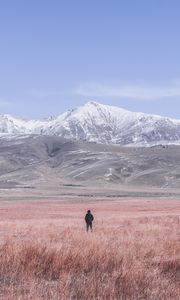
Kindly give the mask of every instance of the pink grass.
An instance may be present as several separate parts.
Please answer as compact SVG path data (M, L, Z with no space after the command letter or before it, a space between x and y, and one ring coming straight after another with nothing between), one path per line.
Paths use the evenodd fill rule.
M76 203L44 202L3 202L0 206L0 299L50 299L54 300L77 299L87 300L100 299L179 299L180 291L180 219L179 215L180 205L178 201L163 201L153 200L149 201L137 200L129 201L124 201ZM89 207L93 212L95 217L94 230L92 234L85 233L84 214Z

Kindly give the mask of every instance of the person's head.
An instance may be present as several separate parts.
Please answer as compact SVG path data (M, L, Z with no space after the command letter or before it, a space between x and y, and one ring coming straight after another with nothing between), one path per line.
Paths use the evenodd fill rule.
M89 209L87 212L88 214L92 212L90 211Z

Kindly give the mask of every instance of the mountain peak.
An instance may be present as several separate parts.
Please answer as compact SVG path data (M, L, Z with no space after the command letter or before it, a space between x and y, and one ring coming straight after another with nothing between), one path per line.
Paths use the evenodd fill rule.
M99 107L106 106L100 103L95 101L90 101L84 104L85 107L89 106L94 107Z
M97 102L92 100L92 101L87 102L86 104L89 105L93 105L96 106L101 104Z
M81 107L87 107L100 108L104 110L109 111L120 112L118 113L122 112L122 113L124 112L133 114L131 113L134 113L123 108L119 107L106 104L103 104L96 101L90 101L86 103Z

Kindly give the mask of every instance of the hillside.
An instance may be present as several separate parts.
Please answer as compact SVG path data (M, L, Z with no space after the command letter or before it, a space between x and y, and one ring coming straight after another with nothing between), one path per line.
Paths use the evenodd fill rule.
M71 141L55 136L31 135L16 136L0 137L0 188L24 187L42 185L52 185L56 186L65 185L104 186L120 185L125 186L143 186L167 188L180 186L180 147L175 145L167 146L139 147L126 147L115 145L105 145L81 142Z

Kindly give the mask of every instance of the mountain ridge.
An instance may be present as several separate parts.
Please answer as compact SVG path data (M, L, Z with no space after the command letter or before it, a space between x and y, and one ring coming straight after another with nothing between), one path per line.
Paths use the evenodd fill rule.
M67 111L55 117L50 117L46 119L38 120L27 120L16 118L8 114L0 116L0 134L31 134L54 135L63 137L69 139L99 143L110 144L133 145L145 145L149 146L161 143L165 144L174 143L180 144L180 120L164 117L157 115L153 115L140 112L132 112L125 109L113 106L101 104L91 100L84 105Z

